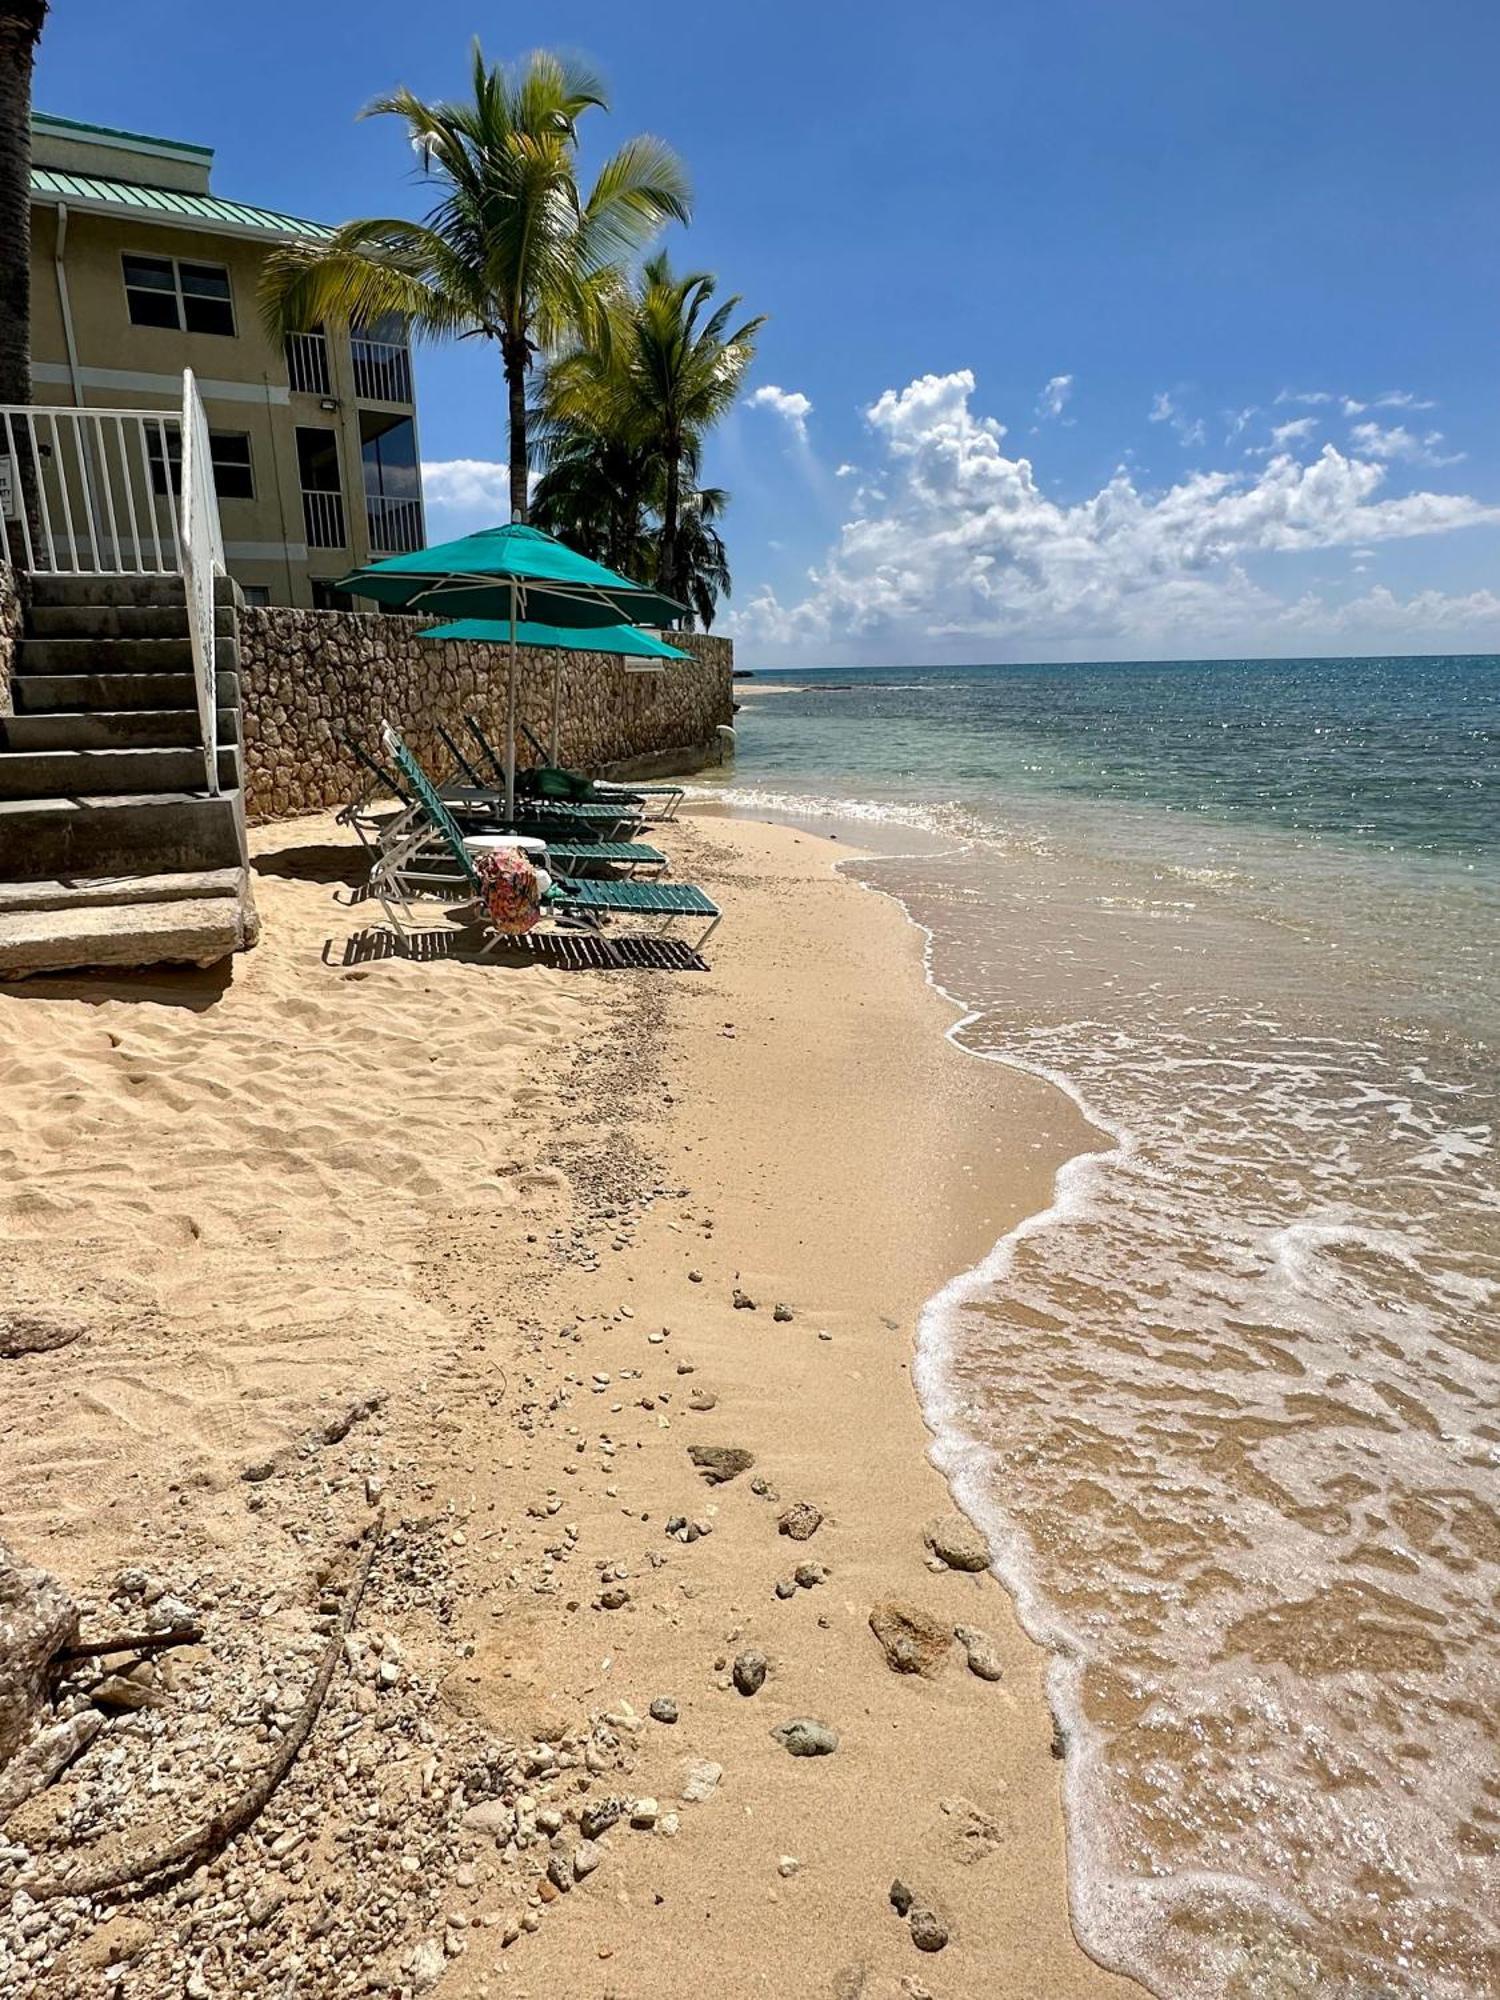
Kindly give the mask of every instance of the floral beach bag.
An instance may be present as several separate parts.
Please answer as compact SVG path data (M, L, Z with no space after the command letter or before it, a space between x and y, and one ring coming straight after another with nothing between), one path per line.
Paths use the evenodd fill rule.
M521 935L533 929L539 921L542 909L543 885L536 868L519 850L506 848L484 853L475 863L480 886L478 899L494 929L505 935Z

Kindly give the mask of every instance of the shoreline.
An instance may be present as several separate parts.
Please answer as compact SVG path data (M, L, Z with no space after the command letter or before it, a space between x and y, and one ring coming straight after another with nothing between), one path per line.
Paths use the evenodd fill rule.
M917 1320L929 1299L1051 1199L1056 1171L1094 1136L1056 1087L1008 1066L964 1063L911 922L895 897L848 895L844 844L759 821L693 819L669 831L675 866L726 905L710 974L598 976L408 960L341 967L329 884L353 863L316 822L281 823L256 835L267 937L222 993L167 975L155 1007L117 982L52 982L0 1007L0 1055L21 1087L5 1137L22 1197L55 1191L96 1221L79 1254L42 1260L38 1230L5 1252L23 1297L94 1307L97 1323L73 1368L82 1408L30 1361L0 1443L0 1529L103 1605L110 1565L133 1559L201 1602L205 1568L275 1608L253 1624L258 1667L211 1628L182 1675L209 1708L317 1631L311 1554L363 1524L375 1493L394 1521L399 1550L374 1572L359 1671L338 1682L304 1768L218 1868L236 1949L296 1951L310 1995L361 1990L371 1961L418 1990L435 1971L445 1995L567 1991L900 1996L1012 1990L1067 2000L1141 1991L1089 1959L1070 1929L1060 1781L1044 1687L1046 1664L997 1579L932 1565L922 1523L953 1510L911 1376ZM951 1643L931 1676L890 1671L869 1614L889 1602L990 1634L1002 1678L981 1680ZM86 1084L122 1050L171 1102L159 1128L126 1087L106 1136L47 1130L60 1076ZM367 1819L392 1830L350 1876L340 1840L290 1864L273 1852L302 1812L351 1813L367 1789ZM132 2000L199 1945L189 1913L152 1896L119 1993ZM169 1796L189 1778L197 1740L167 1689L160 1707L109 1726L126 1751L162 1759ZM87 1759L6 1828L47 1848L59 1819L153 1807L94 1794ZM149 1160L143 1261L119 1284L96 1268L106 1237L142 1226L112 1194ZM73 1993L97 1914L63 1904L38 1992ZM386 1399L348 1440L298 1456L309 1415L373 1384ZM950 1942L922 1953L886 1897L895 1876L939 1914ZM789 1757L771 1731L797 1715L828 1723L841 1739L832 1756ZM330 1745L430 1740L425 1766L407 1753L329 1774ZM695 1472L688 1445L750 1452L754 1467L711 1487ZM602 1788L653 1807L581 1834ZM240 1924L269 1879L287 1896L265 1934ZM748 1649L767 1657L765 1685L744 1697L728 1669ZM805 1543L776 1530L796 1502L822 1515ZM129 1523L93 1501L129 1467ZM384 1899L383 1932L352 1922L362 1896ZM223 1120L207 1153L192 1147L192 1117ZM247 1488L244 1461L270 1451L275 1473ZM589 1880L548 1881L588 1847ZM122 1366L120 1319L131 1313L139 1352ZM39 1064L16 1036L45 1020ZM700 1798L691 1767L718 1767ZM328 1337L301 1338L312 1307Z

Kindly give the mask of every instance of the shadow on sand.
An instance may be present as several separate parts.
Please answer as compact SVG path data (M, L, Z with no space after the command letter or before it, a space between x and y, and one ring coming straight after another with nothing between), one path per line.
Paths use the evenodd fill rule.
M568 971L611 970L709 971L708 962L683 941L639 936L612 938L589 932L550 931L528 933L488 952L480 952L473 932L437 929L400 935L388 928L377 928L360 931L343 940L329 940L323 951L324 963L350 968L399 959L421 963L451 960L507 969L519 969L540 964Z
M191 1012L204 1012L216 1005L228 991L233 979L233 958L227 957L208 967L162 965L141 968L103 967L96 970L39 973L0 984L0 994L9 999L73 1000L97 1006L110 1002L176 1007Z

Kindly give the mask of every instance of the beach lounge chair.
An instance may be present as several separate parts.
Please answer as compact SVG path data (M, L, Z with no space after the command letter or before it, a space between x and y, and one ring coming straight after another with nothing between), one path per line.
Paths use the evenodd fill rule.
M617 785L587 778L584 774L552 766L540 741L524 723L520 729L541 761L537 766L517 773L517 783L532 797L545 797L550 805L562 800L578 805L632 804L644 809L646 818L663 821L674 818L686 793L684 787L673 784L641 784ZM466 723L496 779L503 781L503 766L475 716L465 716Z
M400 935L415 921L411 903L429 896L450 902L474 901L481 889L475 859L485 845L503 845L504 835L466 836L444 800L394 729L387 725L382 729L382 744L404 786L421 805L426 825L411 825L400 839L374 858L370 885ZM572 878L555 882L544 903L553 916L581 918L597 928L601 920L640 919L653 935L666 936L677 921L708 920L693 948L701 951L723 915L701 889L689 884ZM505 940L496 933L485 947L490 950Z

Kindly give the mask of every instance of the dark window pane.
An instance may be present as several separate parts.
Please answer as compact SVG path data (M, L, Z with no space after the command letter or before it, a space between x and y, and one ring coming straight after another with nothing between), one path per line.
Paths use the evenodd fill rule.
M231 297L227 270L222 267L183 263L178 266L183 294L227 300Z
M167 473L169 468L172 493L180 493L181 481L181 459L180 434L175 430L167 432L167 463L163 465L161 433L153 428L147 432L147 450L153 492L160 497L167 493Z
M314 609L334 611L352 611L355 607L351 594L336 588L331 580L311 579L311 588Z
M130 319L133 324L151 327L179 329L178 304L175 292L164 293L155 291L128 289L126 294Z
M215 299L185 295L183 301L183 310L186 327L189 331L233 337L235 329L232 307L227 299Z
M247 434L211 432L210 443L216 490L220 499L252 499L254 495L249 438Z
M123 257L124 278L127 286L175 292L172 262L169 260L127 255Z
M413 420L404 418L391 422L369 412L361 412L364 487L367 494L399 499L415 499L420 491L416 451L416 436Z
M296 433L301 488L305 491L336 492L340 490L338 455L335 431L329 429L298 426Z

